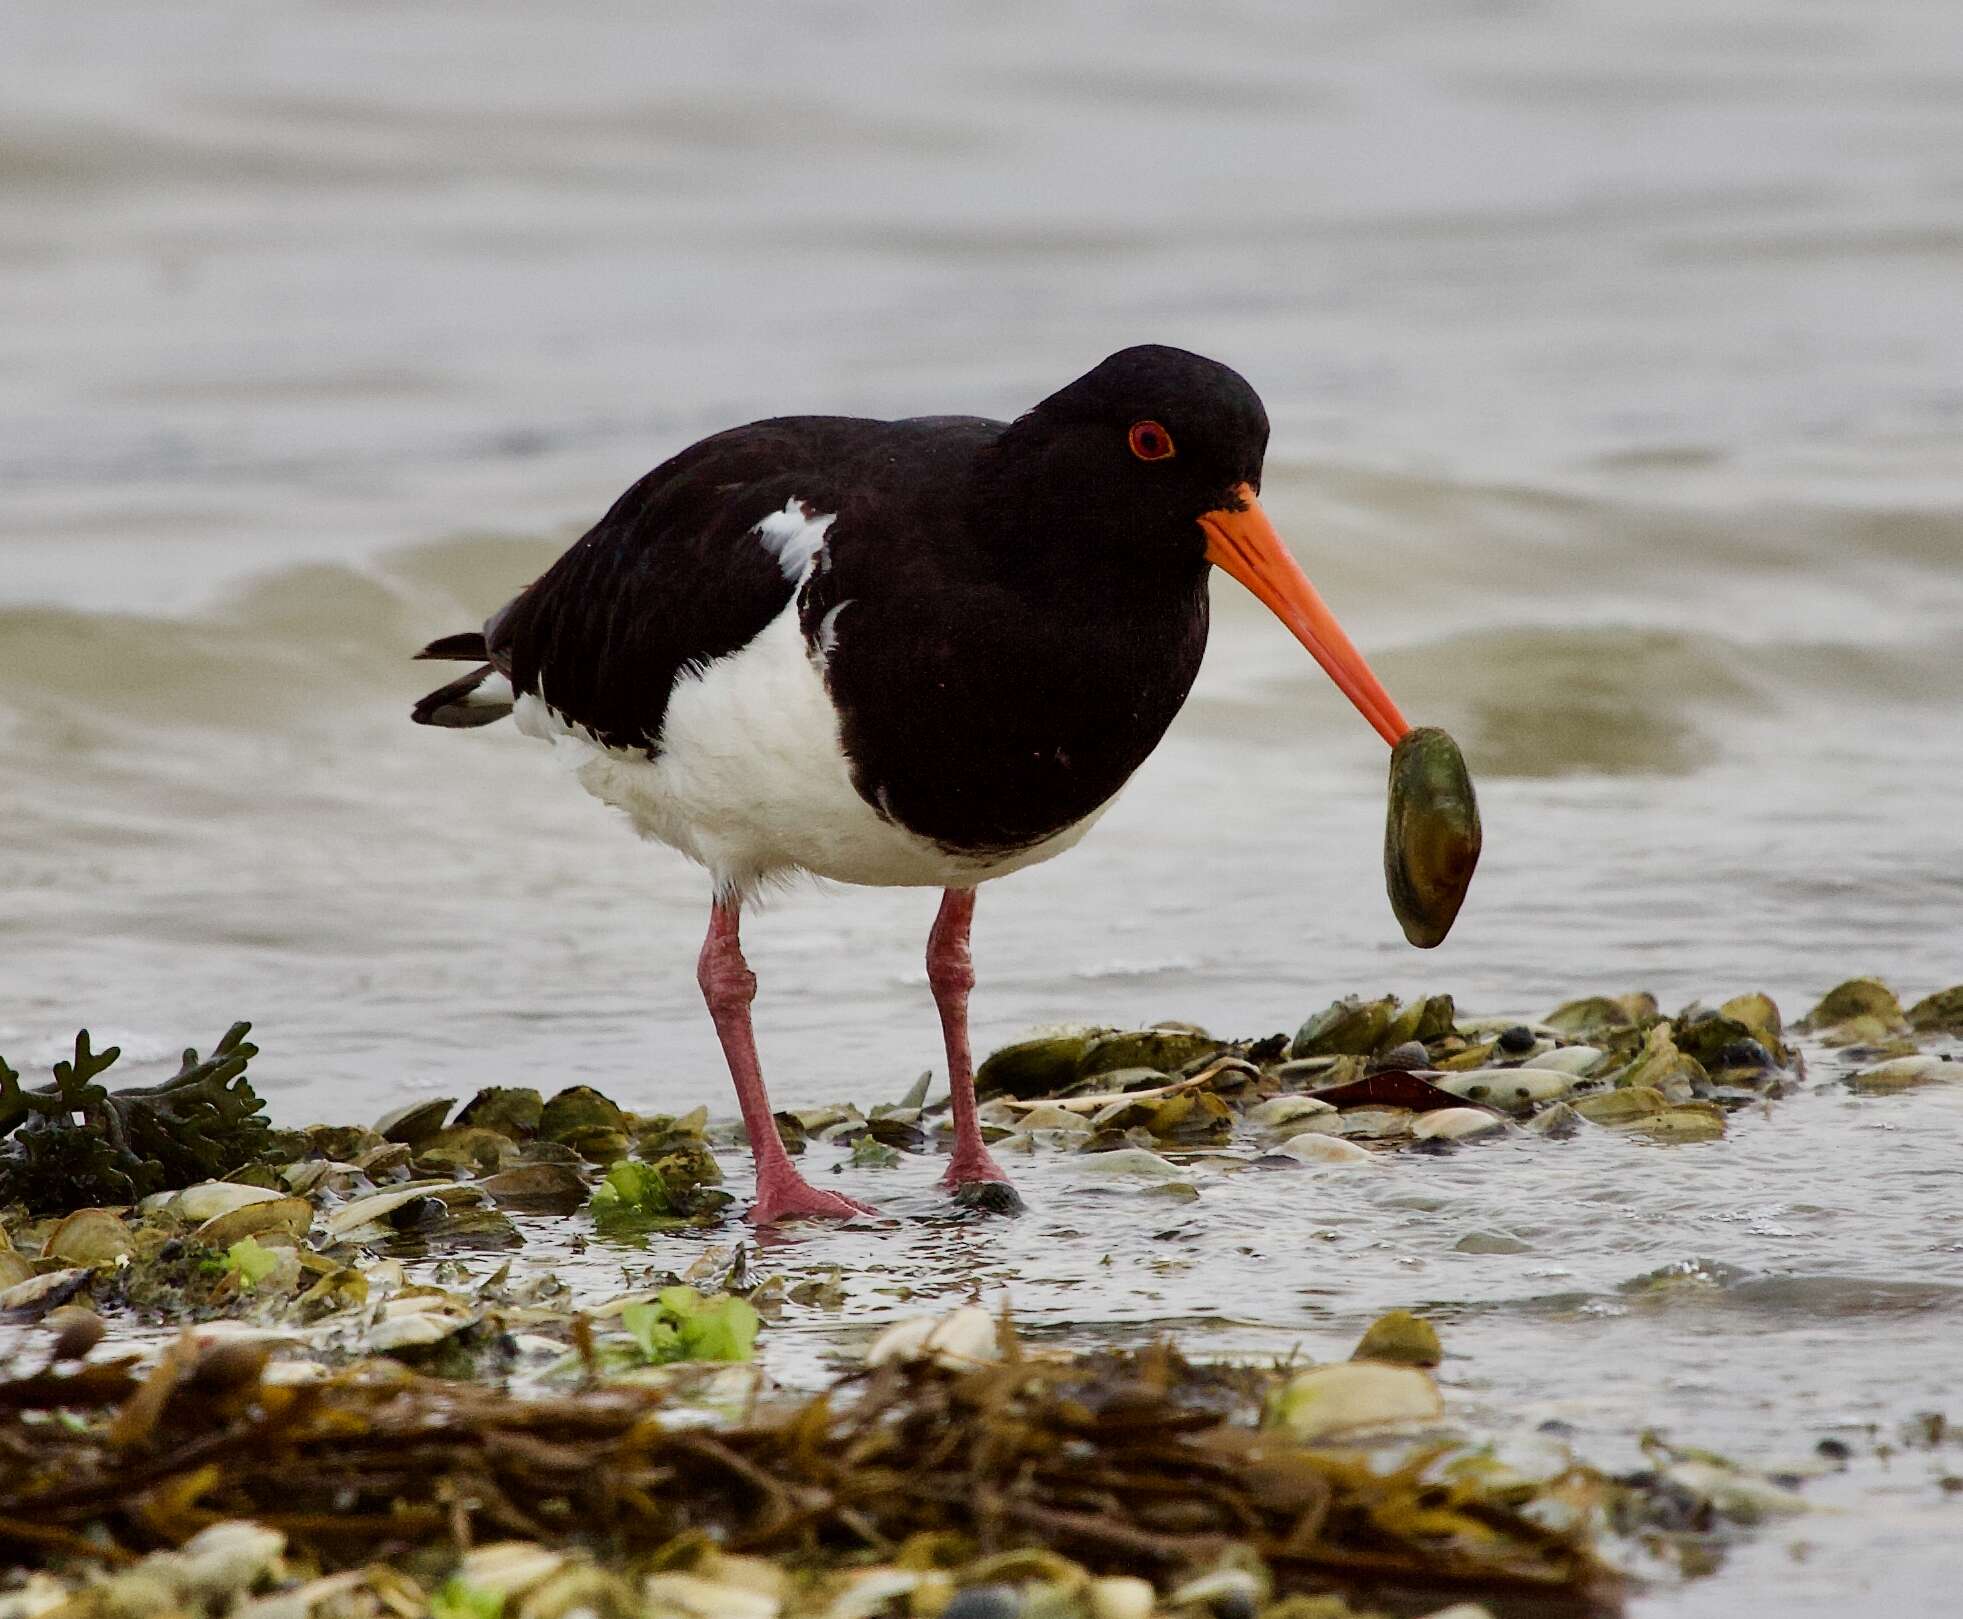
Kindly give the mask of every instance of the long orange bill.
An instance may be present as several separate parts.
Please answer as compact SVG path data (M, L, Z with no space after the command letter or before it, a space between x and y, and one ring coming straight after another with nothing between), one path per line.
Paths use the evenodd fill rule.
M1393 748L1410 728L1396 706L1286 547L1249 486L1242 484L1236 492L1245 509L1220 509L1203 514L1199 524L1207 536L1207 559L1227 571L1264 603L1292 632L1373 727Z

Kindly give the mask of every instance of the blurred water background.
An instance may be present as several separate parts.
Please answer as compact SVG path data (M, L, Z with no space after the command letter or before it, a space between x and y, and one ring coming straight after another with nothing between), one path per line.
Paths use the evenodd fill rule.
M432 673L405 660L427 638L479 622L655 462L713 428L787 410L1011 415L1125 343L1176 342L1241 368L1274 418L1266 504L1409 715L1457 733L1483 786L1487 857L1452 940L1428 956L1404 946L1382 895L1383 748L1275 623L1223 580L1206 674L1176 730L1082 850L984 891L977 921L979 1047L1053 1019L1191 1018L1227 1034L1272 1032L1343 992L1450 990L1469 1011L1538 1013L1571 994L1647 987L1666 1002L1764 987L1791 1011L1858 970L1917 994L1963 977L1963 31L1954 0L1417 0L1205 5L901 5L133 4L10 0L0 29L0 1048L20 1066L54 1057L79 1022L153 1063L250 1016L276 1116L363 1118L414 1092L586 1080L637 1106L729 1105L693 976L705 885L678 857L645 849L509 728L439 735L406 721ZM1961 1286L1953 1106L1925 1099L1860 1128L1822 1099L1754 1151L1624 1149L1563 1201L1543 1147L1476 1193L1575 1233L1602 1286L1687 1256L1933 1287L1924 1303L1819 1329L1801 1299L1792 1353L1755 1375L1771 1317L1738 1311L1577 1340L1532 1312L1482 1339L1501 1395L1567 1363L1653 1382L1660 1409L1708 1426L1738 1386L1677 1373L1736 1355L1758 1449L1805 1420L1889 1421L1942 1395ZM779 1102L893 1096L941 1055L920 961L933 895L806 890L750 923L765 1062ZM1269 1335L1409 1301L1408 1206L1326 1190L1242 1211L1328 1276L1270 1304ZM1927 1536L1877 1571L1871 1526L1801 1576L1769 1549L1760 1581L1790 1604L1926 1590ZM1059 1229L1026 1223L1003 1242L1032 1294L1082 1259ZM1241 1313L1276 1259L1220 1253L1212 1273ZM1656 1611L1726 1613L1724 1579L1657 1599ZM1545 1291L1503 1269L1425 1296ZM1842 1398L1885 1341L1893 1375ZM1132 1320L1139 1299L1108 1279L1108 1320ZM1353 1219L1352 1254L1309 1239Z

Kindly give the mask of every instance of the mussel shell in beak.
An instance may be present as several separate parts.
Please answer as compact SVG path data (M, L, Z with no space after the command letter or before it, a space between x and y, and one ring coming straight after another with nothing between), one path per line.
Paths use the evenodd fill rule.
M1387 888L1392 907L1409 942L1421 948L1433 948L1446 938L1460 909L1478 861L1482 837L1475 791L1458 745L1447 732L1432 726L1412 729L1394 746L1390 767L1384 863Z

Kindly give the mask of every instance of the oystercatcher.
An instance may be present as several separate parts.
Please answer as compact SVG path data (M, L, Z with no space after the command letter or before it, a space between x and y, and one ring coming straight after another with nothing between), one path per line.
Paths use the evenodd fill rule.
M1086 834L1164 733L1196 678L1207 637L1209 565L1224 567L1282 620L1389 744L1408 729L1394 704L1290 556L1257 500L1270 424L1258 395L1236 371L1192 353L1153 344L1118 352L1011 423L957 415L884 421L820 416L766 419L703 439L645 475L538 580L474 631L437 640L419 656L481 663L414 706L416 722L459 728L513 717L519 731L579 752L578 780L636 827L706 867L714 889L697 976L731 1071L756 1165L755 1221L872 1212L856 1201L806 1183L782 1148L762 1079L749 1015L756 984L739 947L741 905L770 879L803 872L848 883L944 889L925 959L945 1038L955 1133L947 1188L1006 1182L978 1131L967 1028L970 923L978 884L1063 853Z

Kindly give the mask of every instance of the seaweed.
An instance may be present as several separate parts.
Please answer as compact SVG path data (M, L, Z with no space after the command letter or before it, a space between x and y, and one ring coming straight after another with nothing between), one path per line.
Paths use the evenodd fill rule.
M1264 1562L1282 1590L1390 1596L1529 1596L1543 1612L1605 1612L1618 1602L1622 1581L1593 1549L1604 1477L1577 1466L1535 1485L1451 1443L1421 1440L1387 1466L1362 1449L1313 1444L1256 1423L1273 1375L1192 1366L1170 1345L1068 1358L1024 1356L1005 1323L1006 1359L971 1368L902 1359L848 1375L815 1399L768 1408L716 1429L664 1420L662 1390L616 1383L549 1398L416 1376L344 1373L303 1385L265 1380L266 1347L178 1340L146 1374L128 1362L45 1369L0 1384L0 1543L25 1560L125 1564L234 1519L264 1526L323 1572L365 1566L383 1543L396 1567L421 1554L454 1559L484 1541L513 1536L652 1570L702 1541L808 1570L849 1569L934 1544L947 1562L1036 1549L1095 1571L1147 1575L1163 1588L1236 1558Z
M32 1091L22 1087L17 1070L0 1060L0 1203L20 1203L33 1213L56 1212L90 1204L125 1205L149 1194L220 1176L259 1158L271 1144L271 1128L244 1070L259 1048L245 1040L251 1024L236 1022L205 1059L187 1047L179 1071L161 1084L110 1091L98 1081L121 1055L119 1046L95 1052L86 1028L77 1034L73 1059L54 1064L52 1084Z

